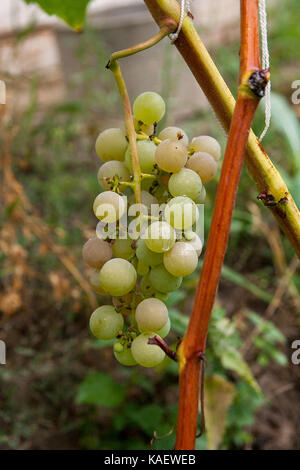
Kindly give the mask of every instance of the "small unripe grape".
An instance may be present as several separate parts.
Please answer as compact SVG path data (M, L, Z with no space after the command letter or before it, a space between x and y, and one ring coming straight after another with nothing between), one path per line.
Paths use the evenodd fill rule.
M213 156L213 158L217 161L220 159L221 155L221 149L220 145L218 141L212 137L203 135L205 136L201 136L195 137L193 138L189 147L190 152L205 152Z
M134 115L137 120L142 122L147 125L151 125L160 121L163 117L165 113L165 103L162 97L158 94L154 92L144 92L137 97L134 102L133 107L133 111Z
M127 239L117 239L113 241L112 246L112 251L115 257L118 258L122 258L127 260L131 259L134 255L135 254L135 250L131 246L133 242L130 238L125 238Z
M119 352L114 349L114 355L117 361L123 365L128 366L133 366L137 364L137 363L133 357L132 355L131 348L128 348L126 343L123 347L123 350Z
M168 272L175 276L186 276L194 272L197 266L198 261L198 257L196 251L189 243L181 242L177 242L172 249L168 252L164 254L164 265Z
M210 154L203 152L195 152L189 159L186 165L186 167L196 172L200 177L202 182L205 183L209 182L216 174L217 170L217 165L216 161Z
M124 320L121 314L117 313L113 306L101 306L94 311L91 316L90 321L90 329L93 335L99 339L107 340L115 338L120 330L122 330L124 324Z
M175 244L176 236L175 230L167 222L161 221L156 221L151 224L148 228L146 235L145 242L148 248L152 251L157 253L161 253L168 250Z
M113 350L114 348L114 352L118 352L119 353L123 351L124 350L124 346L121 343L117 342L115 344L114 342Z
M94 268L90 274L89 279L89 280L92 287L94 291L100 295L105 296L109 294L103 290L100 286L100 270L95 269Z
M186 240L186 244L187 243L193 247L196 251L196 252L199 257L202 251L203 245L203 244L199 236L194 232L190 232L188 233L189 234L185 233L185 237L189 239Z
M161 253L155 253L148 248L145 242L145 240L141 239L140 239L137 244L136 253L138 260L151 267L157 266L163 262L163 254Z
M137 306L135 316L138 326L145 331L155 331L161 329L166 323L168 319L168 310L163 302L156 298L149 298L144 300Z
M106 262L112 258L112 249L109 243L101 239L97 238L90 238L84 245L82 251L82 256L84 261L90 266L98 269L102 267Z
M154 367L163 361L165 354L159 346L155 344L148 344L148 340L154 336L159 336L152 332L148 332L141 334L135 338L132 344L131 351L133 356L137 363L145 367Z
M193 200L187 197L183 196L178 196L171 199L167 204L165 208L164 215L167 222L173 227L180 230L190 228L198 220L199 216L198 208Z
M124 162L116 161L112 160L105 163L99 168L97 176L100 186L105 190L111 189L112 183L108 181L117 176L120 182L130 182L130 174Z
M164 266L165 265L161 265L154 268L150 271L149 280L154 289L160 292L164 293L168 293L172 292L176 290L180 287L182 281L182 277L177 277L168 272Z
M137 148L141 172L151 174L155 171L154 166L156 163L155 158L156 146L154 142L147 140L141 140L137 142ZM130 148L129 145L125 154L125 164L129 171L133 172L132 159Z
M169 139L173 141L177 141L181 142L184 146L188 147L188 137L184 130L178 127L172 126L164 128L160 133L159 132L158 138L163 141L164 140Z
M93 211L97 218L103 222L110 223L117 222L115 221L119 220L126 211L126 199L118 194L114 192L110 191L106 191L99 194L95 199L93 205Z
M97 138L95 146L96 152L99 157L102 160L106 162L110 160L116 160L123 161L126 149L128 144L125 133L122 129L116 128L112 128L102 131Z
M201 192L202 187L202 183L200 178L198 174L192 170L187 168L182 168L180 171L171 175L168 185L169 192L171 193L173 197L180 196L186 196L190 198L195 201L199 196Z
M188 154L187 149L180 141L175 141L168 139L161 142L156 148L155 157L156 162L159 168L167 172L171 173L176 172L183 168L187 161Z
M100 287L101 287L112 296L122 296L128 294L134 287L136 283L137 274L135 269L130 262L121 258L114 258L109 261L101 268L100 273Z

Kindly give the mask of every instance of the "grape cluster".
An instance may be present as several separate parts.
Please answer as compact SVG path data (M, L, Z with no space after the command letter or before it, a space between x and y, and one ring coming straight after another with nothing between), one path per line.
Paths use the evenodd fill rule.
M192 273L196 268L203 243L194 228L199 218L198 204L203 204L206 196L204 185L214 177L217 171L217 162L221 155L220 145L214 138L207 136L194 137L190 143L187 134L179 127L166 127L156 136L156 125L165 115L165 103L161 96L153 92L145 92L137 97L133 105L138 155L141 172L141 201L136 205L134 193L133 163L126 133L121 129L114 128L105 130L99 134L95 145L97 154L103 162L98 171L98 181L103 191L94 199L93 210L99 221L95 238L88 239L83 248L83 259L93 269L90 275L91 286L99 295L112 296L112 305L103 305L94 311L90 319L90 328L93 335L102 340L114 340L114 355L121 364L129 366L137 364L147 367L155 367L165 358L165 351L149 338L160 340L168 335L170 330L170 320L165 302L171 292L179 288L183 277Z

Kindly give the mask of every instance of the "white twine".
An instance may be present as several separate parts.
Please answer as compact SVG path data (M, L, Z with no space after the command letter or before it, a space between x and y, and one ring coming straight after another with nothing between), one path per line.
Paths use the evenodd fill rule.
M260 27L261 33L262 55L262 69L269 69L270 65L270 61L268 43L267 21L266 4L266 0L259 0L259 9ZM261 142L268 131L270 125L271 117L271 81L269 80L265 90L265 127L259 139Z
M184 19L185 11L186 8L187 12L191 12L190 3L191 5L191 0L181 0L181 10L180 19L177 30L173 33L170 34L169 37L172 43L173 44L178 38L180 32L182 28L183 23Z

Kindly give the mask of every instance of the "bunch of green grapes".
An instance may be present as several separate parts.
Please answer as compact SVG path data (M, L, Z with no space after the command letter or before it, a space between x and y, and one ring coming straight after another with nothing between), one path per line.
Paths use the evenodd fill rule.
M217 172L217 163L221 155L220 145L214 138L207 136L198 136L189 141L187 134L179 127L166 127L156 136L157 124L165 115L165 104L161 96L153 92L145 92L137 97L133 105L138 155L141 172L141 200L134 212L135 199L134 195L133 166L128 137L123 129L111 128L100 133L96 141L96 152L103 162L98 171L98 180L102 190L94 201L93 210L103 230L97 229L95 237L88 240L83 247L83 259L91 267L90 282L93 289L100 295L112 297L112 305L103 305L95 310L90 319L90 328L93 335L102 340L114 340L114 355L121 364L131 366L138 364L147 367L154 367L164 359L165 353L151 338L156 337L160 341L169 334L171 326L167 308L165 304L169 294L180 287L183 278L196 270L203 243L194 228L199 218L198 204L203 204L206 196L204 184L211 180ZM135 232L128 225L128 221L135 222Z

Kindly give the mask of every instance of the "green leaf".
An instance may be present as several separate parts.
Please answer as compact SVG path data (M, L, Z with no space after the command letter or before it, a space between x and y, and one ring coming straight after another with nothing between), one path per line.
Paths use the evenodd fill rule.
M225 369L229 369L235 372L258 393L261 391L259 386L252 373L251 370L247 364L238 350L228 345L220 354L220 359L222 364Z
M115 407L121 404L125 398L125 385L116 382L109 374L103 373L94 373L87 376L80 385L76 399L77 404L91 404L110 408L111 407Z
M49 15L55 15L63 20L70 26L77 31L81 30L85 19L86 13L86 7L90 0L25 0L26 3L36 3Z
M236 395L236 389L234 385L224 378L218 375L205 378L205 407L206 431L208 446L208 450L217 450L222 441L222 439L226 426L226 420L228 411Z

